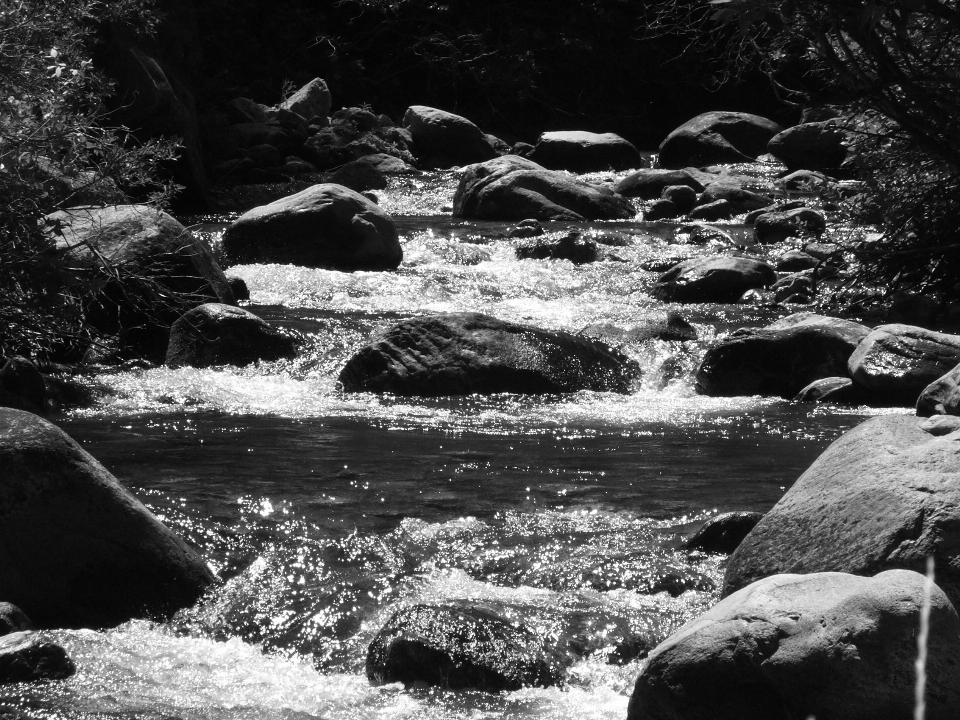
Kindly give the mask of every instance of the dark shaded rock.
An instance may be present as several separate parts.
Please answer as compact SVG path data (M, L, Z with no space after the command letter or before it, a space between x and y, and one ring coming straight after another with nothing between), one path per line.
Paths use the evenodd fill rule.
M797 250L791 250L781 255L777 262L776 268L778 272L794 272L806 270L816 267L821 261L817 258L803 251Z
M682 185L692 188L696 192L703 191L703 184L686 170L652 169L641 169L625 177L615 186L614 190L625 197L637 197L648 200L659 198L667 187Z
M14 604L7 602L0 602L0 637L11 633L30 630L34 629L33 624L23 611Z
M674 239L677 243L697 245L713 245L723 247L730 247L736 244L732 236L728 233L712 225L690 224L680 226Z
M640 374L639 366L621 353L599 342L562 332L554 332L503 321L477 313L457 313L414 318L394 326L357 352L341 371L339 379L347 392L386 392L402 395L432 396L500 393L504 392L534 394L575 392L582 389L626 393Z
M547 687L562 684L562 674L548 659L541 639L525 627L480 607L417 605L397 612L380 631L369 646L366 662L366 676L375 684L401 682L406 685L420 683L452 689L475 689L493 692L518 690L524 687Z
M371 166L384 175L417 175L422 174L421 171L402 159L385 153L374 153L374 154L362 156L355 161L357 163Z
M235 298L239 301L245 301L250 299L250 295L248 287L243 279L239 277L232 276L227 278Z
M863 340L849 360L848 371L855 382L869 390L878 403L914 405L926 387L960 364L960 336L941 333L910 325L890 324L877 327Z
M643 219L646 221L653 221L677 218L683 214L674 202L668 199L657 199L643 212Z
M781 242L790 237L817 236L822 235L826 228L826 220L822 214L809 208L799 208L780 212L765 212L754 219L754 235L757 242L770 244Z
M429 166L446 167L480 162L497 157L497 152L479 128L466 118L441 110L424 106L416 105L408 108L403 116L403 126L409 129L412 136L417 158Z
M588 326L578 333L611 344L619 345L640 343L653 339L668 341L684 341L697 339L696 329L678 313L670 311L661 317L657 317L644 320L629 328L623 328L607 323L599 323Z
M692 220L700 220L708 222L730 219L737 214L734 206L727 199L720 199L696 207L688 213L688 217Z
M228 118L232 124L255 123L266 124L269 120L265 107L249 98L243 97L237 97L227 103L224 109Z
M681 168L689 166L701 166L725 163L750 162L767 151L767 142L782 129L777 123L762 117L745 113L727 112L708 112L691 119L670 133L659 147L658 165L663 168Z
M839 245L831 243L810 242L803 244L802 251L820 260L837 259L841 249Z
M11 409L0 409L0 467L4 467L4 481L0 486L0 584L0 596L22 608L39 627L109 627L136 617L164 616L195 602L214 579L201 557L159 521L102 466L59 428L33 414Z
M916 632L924 602L924 576L905 570L890 570L869 578L843 573L787 574L768 577L730 596L673 635L651 652L647 664L636 683L627 711L627 720L792 720L799 718L874 720L912 717L914 703ZM931 626L927 688L927 717L947 719L960 714L960 620L946 595L934 585L931 595Z
M936 380L930 383L920 394L916 404L916 414L921 417L927 417L935 415L949 415L953 416L960 415L960 364Z
M329 115L332 104L332 98L326 82L320 78L314 78L281 103L280 107L295 113L306 120L310 121L315 117L325 117Z
M328 176L325 176L325 182L341 185L359 193L368 190L383 189L387 187L387 179L384 173L372 164L356 160L345 164Z
M684 545L687 550L699 550L712 553L731 554L764 515L760 512L734 511L720 514L710 518L689 538L685 541Z
M518 223L507 231L507 236L511 238L526 238L540 236L545 232L540 222L533 219L526 219Z
M219 365L243 366L259 361L268 361L295 357L296 343L292 336L274 327L247 310L221 304L208 303L199 306L189 311L172 325L165 364L172 368L187 366L200 368Z
M568 260L576 265L591 263L598 259L598 253L597 244L592 240L583 236L577 231L572 231L560 238L543 238L517 246L515 250L518 259L549 259Z
M391 270L399 266L403 255L392 218L371 201L350 189L334 184L318 184L300 192L248 211L230 225L223 234L223 250L237 263L275 262L342 270Z
M836 119L798 125L784 130L771 138L767 147L768 151L784 163L788 168L820 171L825 170L835 170L841 167L847 155L847 132L840 128Z
M796 402L826 402L838 404L860 404L867 399L863 390L848 377L838 377L822 378L814 381L805 387L792 399Z
M367 132L379 128L380 124L378 116L371 111L356 107L338 109L330 118L331 124L347 122L351 123L355 128L361 132Z
M7 358L0 355L0 407L9 407L43 415L47 412L47 395L44 379L34 363L28 359L16 356Z
M775 302L788 302L788 299L798 295L807 296L812 296L814 289L814 283L811 274L800 272L783 277L771 286L771 290L774 292Z
M273 168L279 166L281 162L281 156L279 150L272 145L262 144L249 147L245 150L246 157L250 159L256 167L263 168Z
M655 296L669 302L693 303L701 302L734 303L749 289L771 286L777 279L775 271L766 262L740 257L698 257L681 262L670 269L657 280L652 292Z
M562 172L548 170L525 158L509 155L489 161L469 166L463 169L454 199L453 216L463 218L512 221L534 218L538 220L579 220L630 219L636 214L636 210L628 200L612 191L582 182Z
M845 373L848 360L869 329L849 321L805 314L796 322L759 328L745 328L737 330L708 349L695 376L699 392L712 396L771 395L792 398L808 384L822 378L839 376Z
M698 206L704 206L722 199L729 203L735 214L740 214L768 206L773 202L771 197L747 190L734 183L722 182L715 182L709 184L705 187L698 200Z
M484 135L484 136L490 145L494 149L498 156L511 154L512 149L510 145L496 136L488 133Z
M662 195L663 199L671 201L681 214L686 214L696 206L697 200L697 192L691 187L687 185L672 185L664 188Z
M836 182L836 180L820 172L809 170L797 170L780 178L779 182L785 190L792 193L813 194L822 191Z
M934 555L938 583L955 605L960 599L960 457L956 434L937 438L919 428L916 416L886 416L873 417L843 435L822 453L743 541L728 563L723 594L729 594L761 578L784 572L800 573L830 571L869 575L895 567L925 572L927 556Z
M548 169L559 170L567 170L579 173L607 170L622 170L640 167L642 163L639 152L633 145L618 135L611 133L600 134L582 131L558 131L542 133L532 152L528 155L529 159Z
M0 685L14 683L64 679L73 675L76 670L76 666L62 647L44 638L40 633L29 631L20 631L0 637Z

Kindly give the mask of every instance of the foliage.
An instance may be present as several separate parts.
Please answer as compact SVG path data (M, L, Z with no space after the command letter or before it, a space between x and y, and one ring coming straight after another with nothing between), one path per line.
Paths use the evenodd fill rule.
M133 17L150 20L143 0L124 0L102 3L95 0L0 0L0 269L0 352L48 356L80 351L95 336L85 319L85 300L96 279L68 272L59 262L44 218L55 210L76 205L123 201L130 190L147 187L156 203L163 203L175 188L159 179L158 164L174 156L175 144L169 140L134 144L126 128L111 125L105 103L112 92L112 83L94 68L90 58L98 24ZM103 263L102 274L116 279L117 270Z

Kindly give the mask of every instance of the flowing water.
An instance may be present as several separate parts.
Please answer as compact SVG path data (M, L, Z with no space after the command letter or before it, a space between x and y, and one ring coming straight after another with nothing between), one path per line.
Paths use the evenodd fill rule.
M709 341L733 327L766 323L790 312L782 308L700 304L676 308L697 328L699 340L629 342L625 332L666 309L648 294L658 268L672 260L717 249L678 243L676 225L638 222L590 223L576 228L601 242L605 260L582 266L555 260L517 260L504 223L453 221L447 211L456 178L450 172L391 182L380 201L397 219L406 258L397 273L344 273L270 264L231 268L251 289L250 310L305 337L298 359L243 368L125 370L94 377L101 399L95 407L57 421L174 529L198 548L222 580L202 601L165 623L131 622L109 631L52 631L78 664L77 675L59 683L0 687L0 717L192 719L545 718L624 718L631 687L650 648L717 600L726 557L684 551L681 540L715 511L768 509L827 444L872 411L791 404L772 397L706 398L694 393L692 375ZM595 326L643 366L644 377L630 395L585 392L563 396L503 396L421 399L342 393L335 382L342 364L373 332L414 314L474 310L539 326L574 331ZM567 665L565 686L496 694L371 684L363 671L367 645L390 616L405 605L467 601L524 622L547 640ZM195 228L215 241L224 224L209 220ZM567 232L566 223L546 227L551 232Z

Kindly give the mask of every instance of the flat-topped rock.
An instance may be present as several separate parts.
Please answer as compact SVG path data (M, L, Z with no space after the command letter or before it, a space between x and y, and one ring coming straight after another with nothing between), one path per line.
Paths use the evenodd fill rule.
M528 158L548 169L573 171L579 173L607 170L622 170L639 167L642 163L640 155L635 146L617 134L611 133L597 133L582 131L543 132Z

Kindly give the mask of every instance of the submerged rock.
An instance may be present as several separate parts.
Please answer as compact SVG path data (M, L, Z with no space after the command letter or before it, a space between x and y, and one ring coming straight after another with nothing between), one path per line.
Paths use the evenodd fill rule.
M455 313L414 318L393 326L355 354L340 372L339 380L347 392L385 392L400 395L430 396L505 393L537 394L574 392L581 390L627 393L640 375L639 365L620 352L592 339L504 321L478 313Z
M960 458L956 433L940 437L926 433L912 416L881 416L870 419L845 434L826 449L747 536L730 559L725 578L724 596L736 591L763 577L779 573L836 571L868 576L893 567L925 571L927 556L934 555L938 583L955 605L960 601Z
M463 169L454 199L453 216L474 219L516 221L532 218L539 220L607 220L632 218L637 212L630 201L608 189L595 186L578 180L565 173L546 169L527 159L510 154L487 162L471 165Z
M747 290L766 287L773 284L777 278L776 273L771 266L762 261L740 257L696 257L679 263L658 278L651 294L668 302L693 303L709 302L720 303L735 303Z
M196 601L214 578L198 554L158 520L104 468L60 429L32 413L0 408L0 467L4 468L0 496L0 596L22 608L39 627L110 627L130 619L167 615Z
M767 150L767 142L782 129L778 124L763 117L746 113L726 112L706 112L688 121L670 133L659 147L658 165L663 168L681 168L689 166L701 166L726 163L751 162Z
M369 646L366 663L366 673L371 682L378 684L401 682L407 685L420 683L452 689L476 689L490 692L513 691L526 687L547 687L562 684L562 673L548 659L541 639L524 626L510 621L488 610L476 607L417 605L397 612L381 630Z
M172 325L165 364L172 368L189 366L201 368L218 365L230 365L243 366L259 361L270 361L295 356L296 343L291 336L272 326L251 312L240 308L219 304L208 303L193 309L185 314Z
M64 679L74 674L76 670L75 664L61 646L46 639L39 633L30 631L22 631L8 634L0 638L0 684Z
M543 132L528 158L546 168L556 170L567 170L578 173L583 173L607 170L622 170L640 167L641 163L640 154L632 144L615 133L597 133L582 131Z
M599 254L596 242L583 236L577 231L573 231L560 238L543 238L518 245L516 249L516 256L520 259L550 259L567 260L576 265L586 264L597 261Z
M925 576L907 570L889 570L871 578L833 572L776 575L756 582L726 598L654 649L636 683L627 711L627 720L793 720L797 718L868 720L911 719L914 705L916 634L924 601ZM960 619L946 595L935 585L931 593L926 695L927 717L945 719L960 716Z
M734 511L720 514L710 518L683 544L687 550L701 550L707 552L729 554L733 552L746 536L764 516L762 512Z
M337 184L318 184L292 195L248 211L230 225L223 234L223 248L236 263L284 263L346 271L363 270L393 270L400 264L403 254L392 218L375 204L357 192Z

